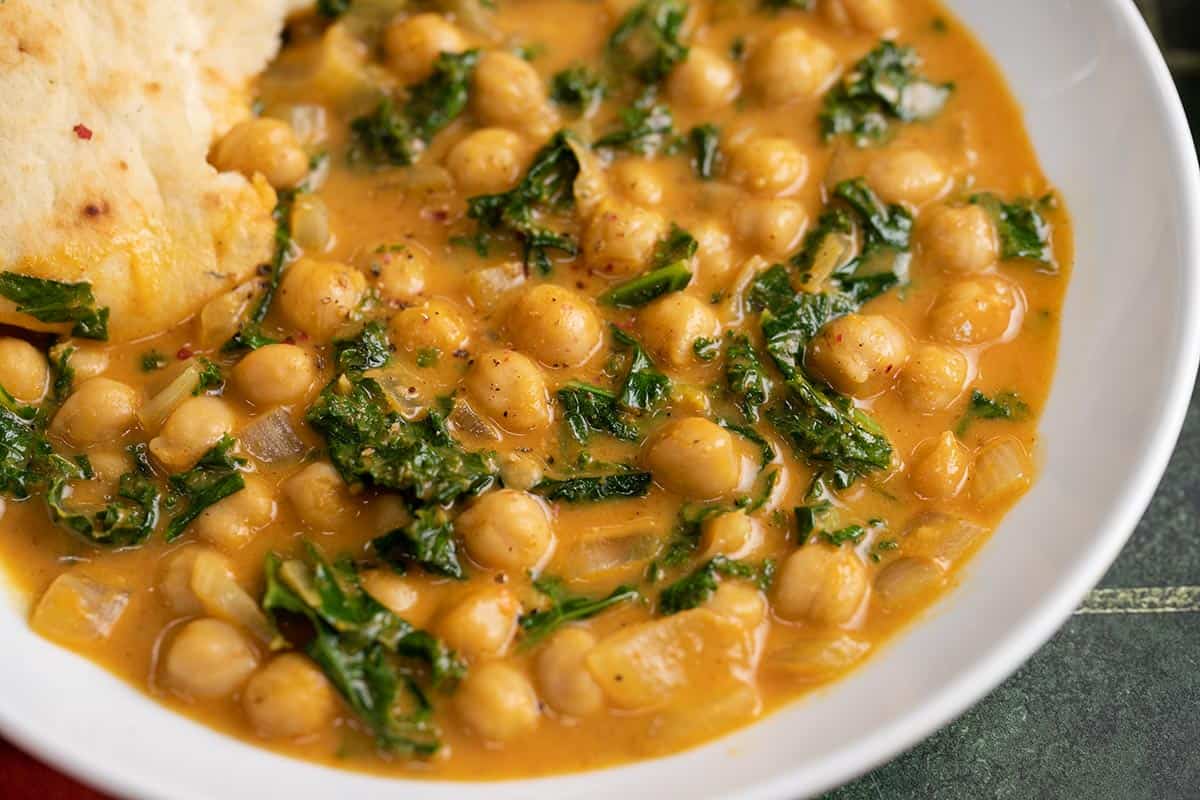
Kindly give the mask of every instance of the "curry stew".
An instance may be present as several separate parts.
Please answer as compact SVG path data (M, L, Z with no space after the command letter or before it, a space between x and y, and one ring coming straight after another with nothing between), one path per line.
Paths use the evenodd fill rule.
M130 344L103 342L105 314L76 286L0 275L0 294L27 307L56 307L74 331L56 339L9 330L0 343L0 553L39 633L90 657L168 705L224 731L303 758L390 774L484 779L584 769L679 750L744 725L855 667L945 589L1035 475L1038 416L1050 384L1072 243L1066 212L1040 170L1004 80L969 32L932 0L458 0L418 7L393 0L326 0L288 23L283 51L258 83L256 111L212 145L216 168L264 178L276 194L276 255L251 282L212 300L186 324Z

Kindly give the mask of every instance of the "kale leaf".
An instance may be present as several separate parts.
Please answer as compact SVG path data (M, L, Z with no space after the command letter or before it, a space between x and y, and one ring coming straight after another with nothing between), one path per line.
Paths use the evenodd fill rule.
M143 372L151 372L164 368L168 362L167 357L157 350L152 349L142 354L140 361L140 367Z
M407 559L414 561L429 571L462 580L466 575L461 564L454 535L453 523L445 511L435 506L417 509L412 520L406 525L373 540L372 545L381 558L389 563L402 567Z
M34 470L35 463L51 454L50 445L42 433L41 427L44 422L36 407L20 403L0 385L0 492L19 500L28 498L40 481Z
M333 342L335 354L335 362L340 372L349 375L359 375L368 370L383 367L389 362L391 352L386 330L381 322L373 321L365 325L358 335L352 338L340 339Z
M641 438L639 429L624 418L615 394L599 387L579 382L572 382L558 390L557 396L563 412L563 419L572 437L581 444L587 444L592 432L606 433L620 440L637 441Z
M210 359L201 357L196 360L200 367L196 385L191 392L194 397L214 390L220 389L224 384L224 379L220 367Z
M616 343L629 349L631 353L628 374L617 396L617 405L628 411L644 413L654 410L669 394L671 385L668 377L656 368L640 343L634 338L614 325L611 330Z
M688 11L688 4L682 0L643 0L626 13L608 40L607 50L610 61L616 66L625 70L642 82L650 84L660 81L679 63L686 59L689 49L681 39L682 30Z
M698 250L698 242L689 232L673 224L667 236L656 244L651 263L651 270L637 277L611 288L598 298L599 302L616 307L630 309L642 306L665 294L684 289L690 282L693 275L688 264Z
M172 475L168 478L171 490L167 501L169 508L186 501L186 507L171 519L165 531L165 538L169 542L180 536L193 521L207 508L244 488L245 481L241 471L247 462L231 453L238 441L226 433L190 470Z
M652 155L672 144L675 137L673 116L668 106L654 102L654 94L646 93L631 105L618 111L618 127L594 141L594 147L626 150L645 156Z
M76 373L70 362L71 358L78 349L73 346L67 345L60 348L55 356L54 352L55 348L51 348L53 376L51 395L54 401L61 404L70 394Z
M549 608L530 612L522 615L519 622L523 635L522 646L529 647L535 645L564 624L593 617L619 603L641 599L640 593L632 586L619 586L605 597L595 599L579 596L570 596L561 580L554 577L543 577L533 582L533 587L547 597L550 602Z
M283 270L292 251L291 212L295 197L295 191L281 190L277 192L276 207L272 210L275 224L273 255L263 285L263 290L240 325L238 330L221 348L226 352L259 348L277 341L262 334L262 324L270 308L282 277Z
M89 282L68 283L9 272L2 272L0 276L0 296L14 303L17 312L26 314L41 322L50 323L73 323L70 334L77 337L107 341L109 312L108 307L98 308Z
M693 127L688 134L688 140L693 152L692 159L692 167L698 177L703 180L711 180L716 176L722 157L720 149L720 131L714 124L704 124Z
M71 477L87 477L81 474L74 476L61 476L51 484L45 497L53 522L96 544L119 547L135 546L144 542L152 535L160 516L160 490L154 479L144 443L130 448L136 464L135 469L120 476L116 496L99 513L89 514L67 510L63 494Z
M1054 267L1053 256L1050 240L1050 227L1040 212L1041 202L1027 199L1020 199L1008 204L994 194L982 193L971 196L968 202L980 206L991 216L996 227L1000 244L1000 255L1002 259L1030 259Z
M728 390L747 419L757 421L760 417L760 410L771 395L772 383L749 338L741 334L728 334L725 361L725 379Z
M570 503L602 501L606 500L642 497L648 492L651 482L651 476L649 472L625 471L601 476L590 476L562 479L544 479L533 487L532 491L543 496L550 501L562 501Z
M583 116L589 116L598 106L606 94L606 87L603 78L588 67L581 65L576 65L556 73L551 80L550 98L559 105L571 109Z
M707 601L718 588L720 577L745 579L756 581L764 588L769 585L774 573L774 563L768 559L759 567L718 554L691 573L668 586L660 592L658 608L662 614L669 615L700 606Z
M1000 393L990 398L976 388L972 393L965 413L955 430L956 435L960 437L964 435L975 420L1021 420L1029 414L1029 407L1017 393L1009 391Z

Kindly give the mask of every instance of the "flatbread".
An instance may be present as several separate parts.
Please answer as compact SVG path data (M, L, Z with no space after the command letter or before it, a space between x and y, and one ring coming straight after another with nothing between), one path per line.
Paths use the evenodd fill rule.
M208 299L248 278L272 253L274 192L263 181L251 182L239 174L219 173L205 160L213 140L249 112L248 82L276 53L289 0L7 0L0 4L0 227L0 269L61 281L89 281L99 304L110 308L110 340L126 341L161 331L189 317ZM0 297L0 322L38 329L63 330L35 322Z

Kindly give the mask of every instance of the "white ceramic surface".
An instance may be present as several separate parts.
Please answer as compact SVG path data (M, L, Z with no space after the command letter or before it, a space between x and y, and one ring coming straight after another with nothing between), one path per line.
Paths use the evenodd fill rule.
M1190 394L1200 349L1200 178L1181 105L1153 41L1129 0L959 0L950 3L999 60L1022 103L1042 162L1070 206L1077 229L1077 261L1067 301L1058 375L1042 425L1047 456L1040 481L971 565L962 586L925 619L851 678L740 733L679 756L584 775L484 785L393 782L297 762L239 743L170 713L105 673L32 635L17 607L0 609L0 731L38 755L98 787L126 796L179 800L420 798L640 798L693 797L800 798L844 782L916 743L968 707L1011 673L1053 633L1113 560L1148 502L1175 442Z

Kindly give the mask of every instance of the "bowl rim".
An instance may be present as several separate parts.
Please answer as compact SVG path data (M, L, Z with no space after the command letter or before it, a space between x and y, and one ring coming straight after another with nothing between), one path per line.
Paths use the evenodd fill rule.
M1024 622L1008 631L997 644L935 695L931 701L914 708L838 752L819 767L792 771L744 788L738 796L747 800L782 800L819 794L855 779L909 749L954 720L1012 675L1063 626L1088 591L1097 584L1121 551L1148 506L1171 458L1188 410L1200 361L1200 162L1182 101L1158 44L1132 0L1106 0L1118 23L1131 35L1132 47L1146 70L1169 142L1171 162L1181 167L1175 177L1180 205L1181 281L1190 311L1180 322L1181 336L1173 363L1169 364L1170 382L1158 421L1112 514L1088 550ZM53 724L34 724L14 718L0 701L0 734L30 755L92 787L122 797L193 797L144 774L69 747L57 736Z

